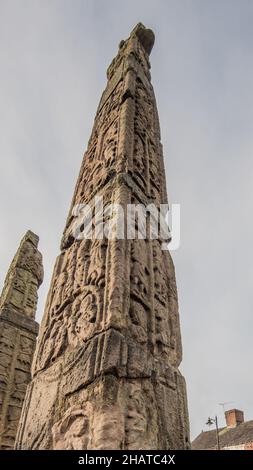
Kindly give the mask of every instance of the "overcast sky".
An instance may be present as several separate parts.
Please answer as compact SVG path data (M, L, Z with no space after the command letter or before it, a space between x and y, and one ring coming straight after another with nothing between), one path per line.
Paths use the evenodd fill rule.
M192 437L203 430L208 416L218 414L219 424L224 424L221 402L234 402L227 406L243 409L247 420L253 419L252 386L252 339L253 329L252 254L253 224L251 220L253 200L252 193L253 53L253 0L247 0L108 0L0 0L0 286L23 234L30 228L40 236L40 247L44 258L45 280L41 289L37 319L41 319L54 261L59 251L60 240L82 158L90 133L96 109L106 82L106 69L117 50L120 40L127 37L135 24L140 21L155 31L156 42L151 55L152 79L156 94L160 119L170 203L181 203L181 247L173 256L177 274L184 356L181 369L186 376Z

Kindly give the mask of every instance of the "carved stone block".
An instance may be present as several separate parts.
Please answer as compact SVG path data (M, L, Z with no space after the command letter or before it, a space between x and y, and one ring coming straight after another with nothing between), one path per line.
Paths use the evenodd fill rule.
M34 320L37 302L37 290L43 279L42 257L37 249L38 237L30 231L24 237L8 271L0 301L0 449L13 449L19 421L27 386L31 379L31 366L38 330L38 325Z
M150 74L149 56L154 42L154 34L139 23L127 40L120 43L119 52L107 71L108 82L99 104L87 150L83 159L61 245L61 254L57 258L35 355L32 384L23 409L17 442L17 449L158 449L188 448L189 433L185 384L177 368L181 361L181 343L176 283L173 263L170 255L162 250L161 240L150 236L150 217L147 221L147 238L141 239L125 235L120 239L108 239L107 235L85 237L88 228L100 227L107 222L108 215L99 212L95 214L96 198L103 197L104 206L118 203L125 213L129 204L154 205L158 210L167 200L164 166L158 116ZM91 209L90 224L75 212L78 207L89 203ZM124 218L120 228L125 229L128 221ZM133 231L136 236L136 224L134 220ZM143 221L141 233L146 232Z

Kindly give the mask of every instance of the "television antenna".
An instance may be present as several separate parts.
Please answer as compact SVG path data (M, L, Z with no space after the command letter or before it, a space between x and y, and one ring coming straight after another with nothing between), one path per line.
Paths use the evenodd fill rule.
M223 409L223 413L225 413L225 406L229 404L234 403L234 401L228 401L230 402L225 402L219 403L220 407L221 405Z

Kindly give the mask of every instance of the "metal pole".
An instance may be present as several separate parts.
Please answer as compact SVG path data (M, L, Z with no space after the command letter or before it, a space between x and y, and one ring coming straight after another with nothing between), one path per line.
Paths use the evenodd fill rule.
M215 417L216 432L217 442L217 450L220 450L220 444L219 437L218 424L218 420L216 415Z

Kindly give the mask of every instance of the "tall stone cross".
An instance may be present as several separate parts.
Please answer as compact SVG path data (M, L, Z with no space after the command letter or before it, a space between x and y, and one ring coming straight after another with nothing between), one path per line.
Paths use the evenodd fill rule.
M39 238L29 230L22 240L18 250L11 264L5 280L4 287L0 299L0 449L5 450L13 448L27 385L31 379L31 366L38 330L38 324L34 321L37 304L37 291L43 279L42 257L37 248Z
M141 204L146 206L152 203L157 207L167 202L164 167L158 117L153 89L151 84L149 56L154 42L154 33L138 23L126 41L121 41L118 53L107 70L108 82L99 104L87 150L83 159L62 241L61 252L56 261L41 328L34 362L33 375L23 410L16 448L23 449L184 449L189 446L189 433L185 381L178 369L181 359L181 343L176 283L173 263L168 251L162 250L162 240L149 237L138 239L118 239L106 236L87 236L88 217L79 227L81 208L92 206L91 229L107 221L108 213L93 212L97 200L103 198L103 205L116 204L126 209L129 204Z

